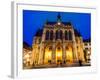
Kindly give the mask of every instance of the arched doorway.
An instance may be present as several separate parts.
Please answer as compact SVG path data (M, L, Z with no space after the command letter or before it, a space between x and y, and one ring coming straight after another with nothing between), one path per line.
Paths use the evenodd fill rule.
M62 47L61 46L57 46L56 49L56 64L61 64L62 62Z
M73 56L72 47L71 46L67 46L66 49L66 62L73 62Z
M49 46L45 48L45 52L44 61L45 64L51 64L52 56L52 47Z

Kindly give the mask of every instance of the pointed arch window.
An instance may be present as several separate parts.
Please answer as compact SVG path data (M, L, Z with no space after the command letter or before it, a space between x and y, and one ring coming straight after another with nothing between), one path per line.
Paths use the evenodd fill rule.
M56 39L62 39L63 38L62 34L63 36L62 30L58 31L57 29L56 34Z
M50 40L53 40L53 31L51 29L50 34Z
M59 36L62 41L62 31L60 29Z
M46 34L45 40L49 40L49 33L50 35L49 30L48 31L47 29Z
M56 32L56 41L58 39L59 35L58 29Z
M73 32L69 31L69 40L72 40L72 33Z
M65 31L65 40L68 40L68 31Z

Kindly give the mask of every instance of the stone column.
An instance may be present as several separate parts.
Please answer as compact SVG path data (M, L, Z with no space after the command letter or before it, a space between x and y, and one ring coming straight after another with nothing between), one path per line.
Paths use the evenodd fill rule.
M65 30L63 30L63 49L62 60L63 62L66 61L66 52L65 45L66 47L65 42Z
M63 47L62 51L63 49L62 58L63 64L65 60L66 62L66 53L65 44L63 42Z
M52 63L55 64L56 62L56 52L55 43L53 44L52 55Z
M46 64L44 63L45 59L45 49L43 45L43 47L42 50L43 48L42 53L42 64Z
M44 46L45 45L41 44L39 54L39 59L38 64L43 64L43 62L44 50L42 50Z
M64 43L65 39L65 31L63 29L63 36L62 34L63 38L64 39L62 39Z
M55 41L56 37L55 30L53 30L53 40L52 53L52 63L55 64L56 62L56 54Z
M77 53L78 55L77 51L77 47L75 37L74 30L72 30L72 35L73 39L72 37L73 41L73 55L74 61L78 61L78 57Z
M53 42L55 42L56 36L56 34L54 33L56 33L54 29L53 31Z
M42 40L40 41L44 42L45 41L46 33L46 29L44 29L43 32L42 36Z

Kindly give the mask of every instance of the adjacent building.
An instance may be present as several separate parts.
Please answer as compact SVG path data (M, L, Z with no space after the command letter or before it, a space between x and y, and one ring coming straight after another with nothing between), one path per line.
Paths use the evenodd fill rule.
M90 39L86 39L88 40L84 40L84 53L86 62L90 63L91 59L90 56L91 58L91 43Z
M32 50L31 46L30 48L28 44L24 42L23 45L23 68L30 68L31 67L33 63L32 62Z

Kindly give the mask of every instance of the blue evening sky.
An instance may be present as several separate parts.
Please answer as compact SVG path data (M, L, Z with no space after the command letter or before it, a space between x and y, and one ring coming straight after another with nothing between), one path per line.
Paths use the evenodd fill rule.
M47 20L50 21L55 21L53 22L57 21L57 15L60 13L62 22L68 22L70 21L75 29L77 29L81 34L84 40L85 39L91 38L91 14L89 13L80 13L76 12L78 13L71 12L59 12L43 11L39 11L27 10L23 10L23 41L27 43L31 46L33 41L33 38L35 34L38 29L43 28L43 26Z

